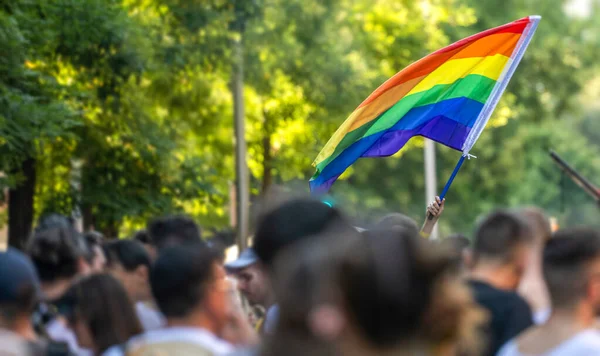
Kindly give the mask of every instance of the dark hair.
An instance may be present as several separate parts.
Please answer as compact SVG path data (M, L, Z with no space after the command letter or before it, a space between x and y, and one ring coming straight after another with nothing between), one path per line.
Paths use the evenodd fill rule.
M451 249L454 254L458 255L462 254L464 250L471 247L471 242L465 235L459 234L455 234L441 240L441 244L445 247Z
M217 256L221 263L225 263L226 257L226 248L225 244L219 239L217 238L213 238L207 241L207 245L212 249Z
M133 240L137 241L145 245L151 245L153 244L151 239L147 231L145 230L139 230L137 231L136 231L133 237Z
M388 229L397 226L401 227L408 230L412 233L418 233L420 230L416 222L411 218L403 214L399 213L392 213L385 216L376 224L378 229Z
M375 230L365 231L352 249L348 257L343 260L339 269L338 276L341 292L350 315L371 343L380 347L389 347L412 338L425 330L425 319L431 307L437 280L441 280L452 264L451 256L439 253L437 247L422 239L411 230L394 228L389 230ZM447 314L448 319L454 317Z
M46 227L37 230L28 242L27 251L33 262L38 272L40 279L45 282L51 282L63 278L73 278L78 272L78 264L80 258L87 256L87 249L83 240L79 234L72 227L56 225L53 227Z
M272 268L276 256L286 248L300 241L330 229L340 229L350 231L355 231L345 220L339 210L330 207L320 201L309 199L296 199L282 205L264 216L259 223L254 239L254 250L263 263Z
M543 272L553 307L569 307L581 300L586 295L586 287L589 277L586 270L589 264L600 257L600 234L597 230L585 228L559 230L545 245L543 256Z
M56 213L50 213L41 216L38 221L38 223L34 231L35 233L40 232L46 230L58 228L75 229L73 219Z
M464 266L464 254L465 250L470 248L471 244L470 240L465 236L461 234L455 234L440 240L440 246L445 249L452 255L454 263L454 268L456 272L461 272Z
M63 310L68 310L67 317L72 322L79 320L87 325L99 355L112 346L123 344L133 336L142 333L142 328L132 303L122 285L111 275L105 273L92 275L77 282L68 290L63 299L67 305Z
M104 237L101 233L94 231L89 231L83 234L83 238L85 242L86 246L86 255L85 257L88 263L92 263L96 256L96 252L95 247L101 248Z
M208 286L214 277L214 265L219 262L218 257L214 250L203 244L192 244L167 247L160 253L151 270L150 278L152 293L159 308L166 317L185 317L204 299Z
M149 223L147 231L154 245L159 249L173 245L191 243L201 243L201 231L198 225L190 218L181 216L173 216L155 219Z
M529 228L525 221L515 214L508 211L500 210L491 214L481 222L475 234L473 245L473 254L475 261L488 258L498 260L504 262L509 262L512 260L515 248L525 243L529 243L532 239Z
M406 229L396 227L390 230L372 230L361 233L326 233L322 238L305 240L282 252L282 258L277 261L275 290L278 297L279 312L278 327L273 337L267 339L262 355L335 355L339 353L327 338L316 329L310 315L321 306L338 305L346 315L347 319L374 348L382 349L394 347L410 340L439 345L450 342L461 345L461 351L470 351L478 346L474 340L481 313L465 286L450 274L452 259L444 250Z
M320 305L339 304L337 299L339 284L334 276L341 257L346 250L353 247L352 242L361 237L360 233L355 230L343 234L339 234L327 232L298 242L281 252L273 268L274 291L277 298L279 310L275 334L265 340L260 356L273 356L277 355L296 356L311 354L316 356L336 355L335 345L315 334L312 324L308 316Z
M126 270L130 272L135 270L140 266L146 266L149 270L151 266L151 259L144 247L140 242L132 240L116 240L108 243L104 245L104 249L106 256L108 267L112 267L117 263L123 267Z
M19 290L18 295L14 302L0 302L0 314L4 323L10 328L19 315L32 315L38 302L38 288L33 284L28 284L23 286ZM1 324L0 328L2 328Z

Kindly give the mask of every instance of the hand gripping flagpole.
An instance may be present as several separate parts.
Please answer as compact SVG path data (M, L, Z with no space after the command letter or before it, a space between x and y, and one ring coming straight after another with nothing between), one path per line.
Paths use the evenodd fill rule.
M496 86L493 89L490 95L490 99L484 106L463 145L462 151L463 153L445 186L440 196L440 200L444 199L448 192L465 159L472 157L469 153L471 149L481 134L500 99L510 80L522 58L537 28L538 24L542 16L529 16L530 22L527 26L517 44L516 49L510 59L511 61L510 65L506 67L500 76ZM428 219L433 219L433 215L428 214Z

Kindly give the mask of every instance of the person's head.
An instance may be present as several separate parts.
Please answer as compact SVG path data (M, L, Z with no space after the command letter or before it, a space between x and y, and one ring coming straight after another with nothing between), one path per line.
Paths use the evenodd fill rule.
M91 275L74 283L67 292L58 307L60 312L66 316L72 329L76 333L79 346L93 350L97 354L101 354L111 346L123 344L133 336L141 333L142 329L131 301L122 285L111 275L102 273Z
M146 230L140 230L135 232L133 236L133 240L140 242L143 245L152 261L156 260L157 254L156 248L154 245L150 236Z
M85 260L87 249L84 241L81 237L71 226L56 224L50 226L38 227L28 242L27 251L33 262L43 283L50 283L65 280L69 280L73 278L77 275L88 271L88 266Z
M376 349L388 349L416 342L428 347L441 348L451 347L455 348L469 337L473 337L480 317L478 309L463 286L450 274L453 263L452 255L438 246L419 237L418 233L411 229L392 227L392 229L365 231L342 260L336 274L340 288L342 304L348 319L356 327L349 329L350 335L364 340Z
M455 269L459 272L463 271L466 262L470 254L470 249L471 243L469 239L464 235L460 234L456 234L449 236L441 241L441 246L449 251L453 256Z
M107 256L107 270L125 286L130 298L134 301L146 301L151 299L151 295L149 283L149 276L151 265L151 260L142 244L133 240L119 240L108 243L104 246Z
M42 231L56 228L60 228L71 229L76 230L73 219L60 214L55 213L43 214L39 219L38 223L34 230L34 234Z
M526 267L529 249L531 245L532 238L530 230L525 221L517 215L508 211L500 210L491 214L481 222L476 231L473 244L471 267L474 269L484 266L489 270L495 273L503 271L503 286L512 289L517 288Z
M259 305L268 308L273 301L271 287L267 274L252 248L247 248L240 256L237 260L225 265L226 269L235 276L238 282L237 285L238 290L245 296L252 305Z
M152 268L150 278L152 291L156 304L169 323L189 326L202 327L216 333L222 330L228 320L230 309L230 300L228 296L228 285L225 278L226 274L215 251L204 244L188 244L168 247L161 251Z
M291 264L280 268L281 275L276 287L279 297L280 315L277 331L267 348L282 351L288 349L289 337L313 354L325 355L344 354L349 350L358 355L381 354L403 349L406 355L416 353L415 346L436 350L460 346L470 346L482 315L463 285L448 272L453 259L436 245L431 244L413 232L396 227L389 230L371 230L337 239L312 240L285 253L284 257L295 256Z
M32 314L39 297L40 292L39 287L39 280L35 268L29 258L17 250L9 247L7 251L0 252L0 329L6 329L16 333L24 337L32 337L34 333L30 322Z
M94 231L90 231L82 235L87 245L87 254L86 259L92 273L101 273L104 269L106 262L105 254L102 248L102 245L104 238L102 234L98 232Z
M405 229L413 233L418 233L420 230L416 222L411 218L407 216L400 213L392 213L387 215L380 219L376 225L380 229L387 229L395 227L400 227Z
M221 240L214 238L212 238L206 241L206 242L209 247L214 250L217 255L220 262L220 263L224 265L226 260L226 248L225 244L220 241Z
M559 230L546 244L543 255L543 273L548 289L553 309L556 310L575 309L583 304L589 307L596 314L600 314L600 231L584 228Z
M529 208L524 208L519 211L520 214L527 223L529 225L534 244L542 249L546 242L551 238L552 232L550 221L541 209L533 207L527 207Z
M171 216L156 219L150 222L148 226L147 231L154 246L159 250L166 247L174 245L193 243L202 243L201 235L201 231L198 225L190 218L181 216Z
M263 216L258 225L254 238L254 244L253 248L259 258L268 269L272 269L278 254L299 242L328 231L346 231L351 234L356 230L348 223L339 211L317 200L309 199L296 199L287 202Z

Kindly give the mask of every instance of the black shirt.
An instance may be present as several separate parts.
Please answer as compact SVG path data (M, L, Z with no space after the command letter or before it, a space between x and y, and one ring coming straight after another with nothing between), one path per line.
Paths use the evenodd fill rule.
M489 319L484 331L487 337L488 342L486 350L483 355L490 356L494 356L505 343L519 334L533 324L532 313L530 308L527 302L515 292L502 290L496 288L486 283L480 281L470 280L469 284L476 302L489 313Z

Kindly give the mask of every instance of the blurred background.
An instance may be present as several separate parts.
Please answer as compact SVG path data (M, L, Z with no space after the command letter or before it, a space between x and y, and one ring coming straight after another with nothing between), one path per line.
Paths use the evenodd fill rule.
M599 224L597 203L559 171L547 154L552 148L591 181L600 184L600 91L600 3L594 0L103 0L1 0L0 5L0 168L2 238L6 239L8 226L12 243L20 245L34 220L46 211L73 215L85 229L94 228L109 236L121 236L143 226L149 217L169 213L187 213L213 234L224 233L235 223L235 172L233 80L236 66L243 64L243 87L250 203L271 186L282 186L293 192L307 194L313 159L344 119L382 82L415 60L460 38L533 14L544 16L536 35L487 128L471 153L479 158L466 162L450 191L440 229L443 235L455 232L469 233L474 220L497 206L537 205L547 210L562 225ZM359 160L334 186L329 198L364 225L388 211L400 211L421 221L426 208L423 143L418 137L392 158ZM461 153L437 145L438 192L450 174Z

